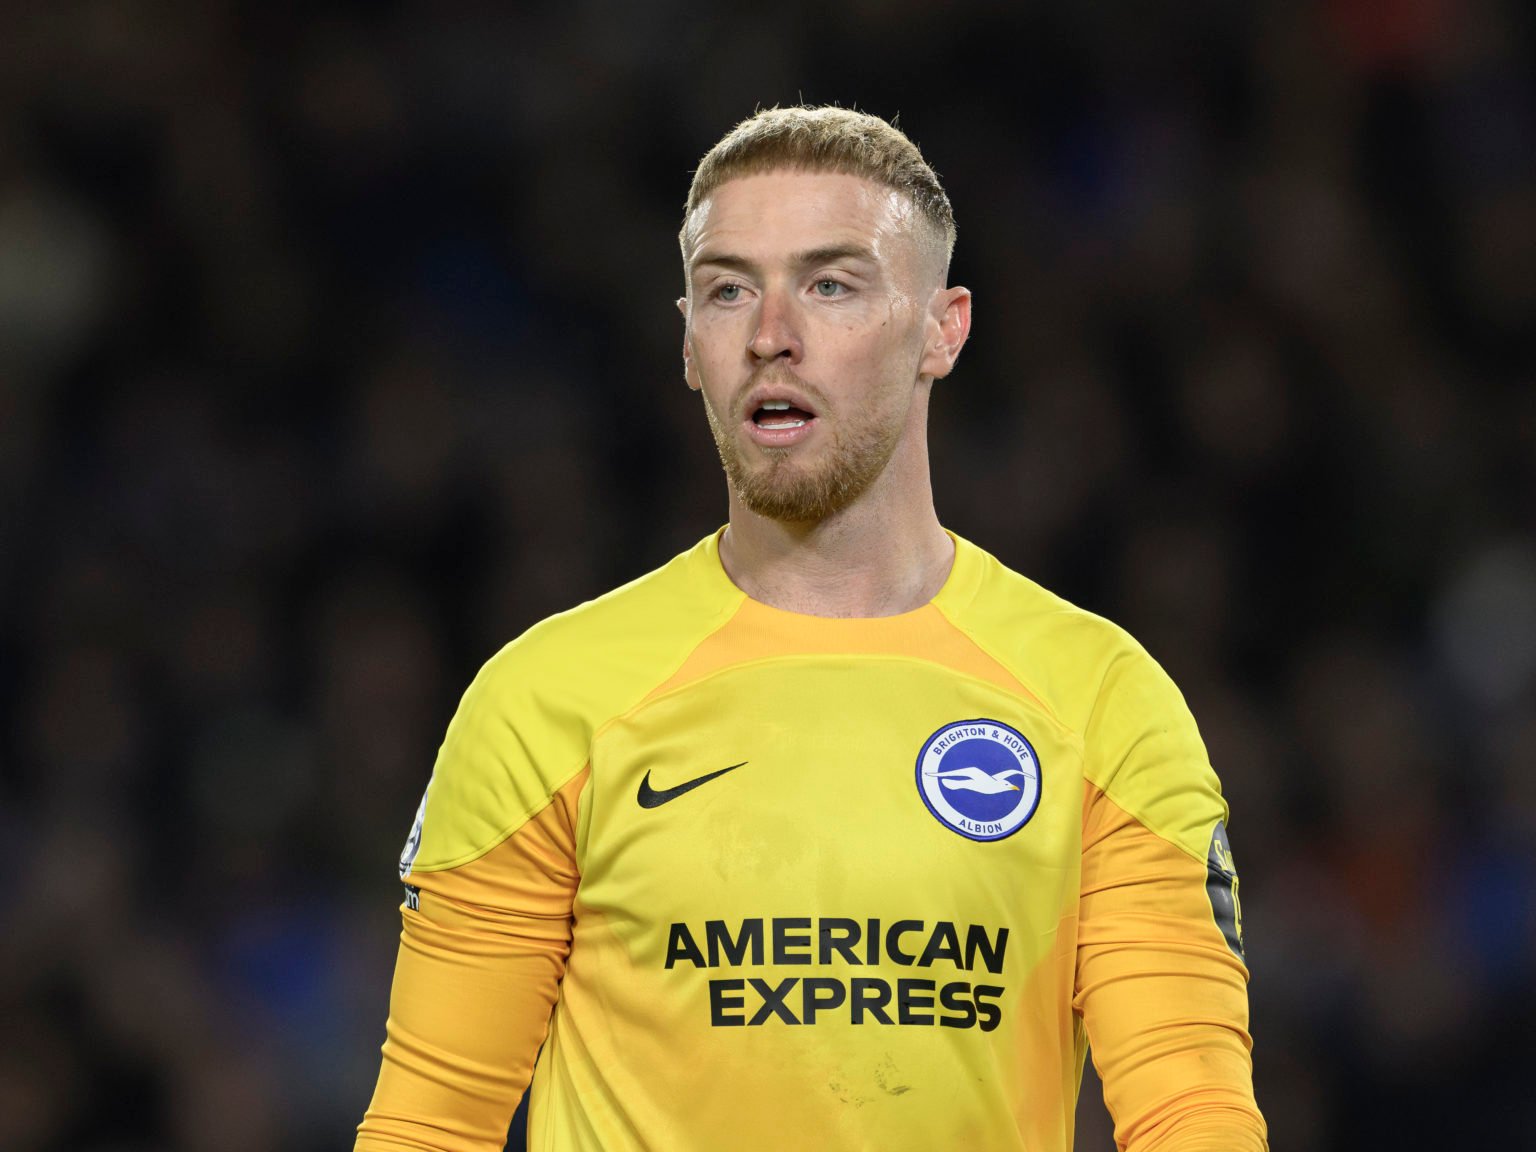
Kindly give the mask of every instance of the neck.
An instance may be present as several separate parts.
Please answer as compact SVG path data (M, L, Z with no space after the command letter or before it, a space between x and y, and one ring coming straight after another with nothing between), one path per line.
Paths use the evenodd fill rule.
M881 617L911 611L930 601L946 580L954 560L954 544L937 519L926 471L918 494L905 484L906 498L898 499L878 481L848 507L824 520L806 523L774 521L749 511L731 492L729 524L720 545L721 561L732 581L754 600L791 612L822 617Z

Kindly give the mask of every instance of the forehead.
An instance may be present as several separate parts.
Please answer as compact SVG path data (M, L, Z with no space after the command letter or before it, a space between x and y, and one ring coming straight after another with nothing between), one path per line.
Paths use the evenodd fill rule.
M821 172L778 171L734 178L721 184L695 208L685 225L685 257L690 267L701 258L724 254L763 259L851 243L867 248L879 258L894 257L914 244L915 209L904 193L859 176Z

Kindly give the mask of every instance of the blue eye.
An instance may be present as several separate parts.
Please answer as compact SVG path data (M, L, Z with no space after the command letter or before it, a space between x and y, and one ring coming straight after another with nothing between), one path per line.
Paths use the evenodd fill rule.
M818 295L827 298L836 297L843 292L844 286L835 280L823 279L815 282L815 289Z
M739 297L741 290L741 286L737 284L725 284L716 290L716 297L724 302L735 302Z

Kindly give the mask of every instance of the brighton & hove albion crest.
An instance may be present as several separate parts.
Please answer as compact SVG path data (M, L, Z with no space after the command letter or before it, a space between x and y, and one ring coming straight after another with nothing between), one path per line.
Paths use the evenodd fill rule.
M1038 806L1041 787L1040 760L1029 742L1018 730L994 720L976 719L950 723L929 736L917 757L916 780L918 791L929 811L948 828L975 841L1003 840L1028 822Z

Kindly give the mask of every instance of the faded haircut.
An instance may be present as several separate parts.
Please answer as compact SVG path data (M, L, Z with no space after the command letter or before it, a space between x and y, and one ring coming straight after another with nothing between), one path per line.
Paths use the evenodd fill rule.
M941 243L946 267L955 245L956 229L951 203L937 176L909 136L878 116L839 107L797 107L765 109L738 124L706 153L695 172L685 206L683 226L679 236L685 262L689 255L689 230L695 211L717 188L732 179L784 170L835 173L864 178L904 193Z

